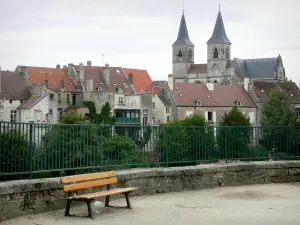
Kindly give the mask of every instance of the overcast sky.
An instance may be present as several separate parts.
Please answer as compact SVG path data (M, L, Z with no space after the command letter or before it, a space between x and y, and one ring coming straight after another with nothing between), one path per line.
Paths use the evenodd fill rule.
M112 66L118 66L128 68L147 69L153 80L160 80L167 79L167 75L172 72L172 45L177 36L182 10L182 0L61 0L0 0L1 5L0 22L0 64L4 70L14 70L17 65L24 65L53 67L57 64L79 63L91 60L93 65L102 65L102 52L104 56L104 63L108 63ZM300 83L300 74L297 69L300 58L300 27L299 0L221 0L221 9L227 34L232 44L232 57L248 58L276 57L281 54L288 78ZM211 37L218 10L218 0L185 0L185 14L191 41L195 44L195 63L206 63L206 41Z

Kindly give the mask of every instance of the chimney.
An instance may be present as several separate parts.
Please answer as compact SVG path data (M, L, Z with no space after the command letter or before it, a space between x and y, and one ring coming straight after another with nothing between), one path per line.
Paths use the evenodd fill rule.
M69 76L74 78L74 75L73 70L74 64L72 63L68 63L68 74Z
M209 91L213 91L214 89L214 83L210 82L206 82L206 86Z
M168 76L168 85L171 91L172 89L173 91L173 87L174 81L173 76L174 75L170 74Z
M91 61L87 61L87 66L92 66L92 62Z
M104 81L105 79L106 84L110 84L111 82L110 78L110 74L111 68L110 68L108 63L106 63L104 68L103 71Z
M129 76L128 74L130 84L134 85L133 84L133 75L130 71Z
M58 69L60 69L60 64L57 64L56 67Z
M244 78L244 88L248 93L249 89L249 81L250 83L249 78Z

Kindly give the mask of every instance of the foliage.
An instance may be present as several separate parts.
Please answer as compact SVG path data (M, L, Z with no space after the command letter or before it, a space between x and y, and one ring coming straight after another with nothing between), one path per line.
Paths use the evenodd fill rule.
M86 123L85 119L78 113L74 111L70 110L63 114L63 115L60 121L61 124L81 124Z
M23 136L20 132L13 130L12 131L4 132L0 133L0 172L3 173L21 172L25 172L29 170L30 151L30 147L29 144L26 140L24 134ZM33 151L34 150L34 146L33 145L32 150ZM2 177L1 179L6 179Z
M296 122L296 112L294 107L291 103L291 101L287 94L286 93L280 90L274 89L270 91L268 102L263 105L260 122L262 127L263 126L267 127L270 126L295 126Z
M268 102L263 105L260 123L261 123L262 127L261 144L272 153L289 152L298 145L296 142L298 139L299 135L295 127L296 123L296 112L294 107L289 97L286 93L278 89L274 89L270 91ZM284 145L281 143L286 143Z
M140 160L140 156L139 151L137 146L132 139L125 136L114 135L112 136L104 139L103 146L103 151L105 163L106 165L123 164L129 164L141 162Z
M247 158L250 154L249 150L249 146L251 142L251 138L253 134L253 128L251 127L250 118L245 116L235 105L227 114L226 112L220 123L220 127L218 128L217 135L217 139L219 150L220 158L226 159L231 158Z
M160 157L160 161L167 162L173 162L177 165L185 165L190 163L180 163L183 162L189 162L194 164L198 161L214 158L215 154L215 148L214 131L213 127L208 127L204 117L198 115L194 115L181 120L177 119L173 120L166 123L165 126L160 128L158 140L155 145L155 149L157 153Z
M94 102L90 101L85 101L83 102L84 106L85 106L89 108L90 121L95 124L111 124L109 125L115 124L115 117L111 117L110 114L111 108L109 102L106 102L102 108L100 114L97 114L96 112L96 108Z

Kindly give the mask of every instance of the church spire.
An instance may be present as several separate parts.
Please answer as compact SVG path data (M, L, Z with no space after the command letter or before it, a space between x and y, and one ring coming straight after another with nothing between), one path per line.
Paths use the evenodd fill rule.
M187 27L185 18L184 11L183 11L181 19L180 26L178 33L178 35L177 39L172 46L172 47L187 46L194 47L194 45L189 38L188 30Z
M226 44L231 45L231 43L226 34L225 28L224 25L220 8L220 4L219 6L219 10L217 18L214 29L213 33L211 37L207 42L207 44Z

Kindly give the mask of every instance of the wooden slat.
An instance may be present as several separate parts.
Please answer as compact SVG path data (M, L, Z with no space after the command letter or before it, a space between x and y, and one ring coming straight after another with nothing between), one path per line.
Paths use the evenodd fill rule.
M64 185L64 191L71 191L81 189L94 187L98 186L102 186L104 185L117 183L117 178L112 178L108 179L105 179L93 181L80 183L72 184L68 185Z
M103 178L114 177L116 176L116 172L114 171L108 171L110 172L94 173L90 174L76 175L72 176L62 177L61 180L63 184L66 184L74 182L85 181L99 179Z
M134 191L138 189L136 188L117 188L113 189L99 192L91 193L72 197L68 197L67 199L94 199L107 196L119 194Z

